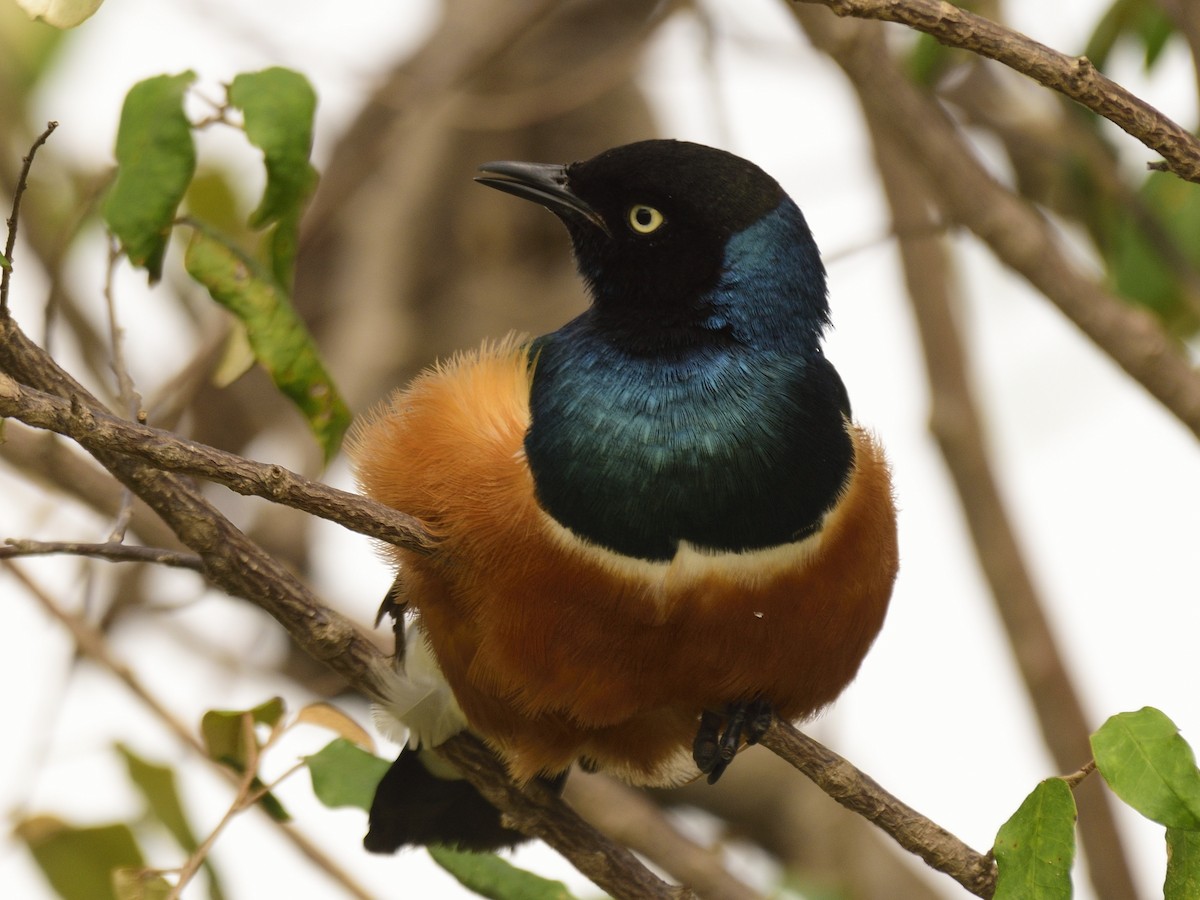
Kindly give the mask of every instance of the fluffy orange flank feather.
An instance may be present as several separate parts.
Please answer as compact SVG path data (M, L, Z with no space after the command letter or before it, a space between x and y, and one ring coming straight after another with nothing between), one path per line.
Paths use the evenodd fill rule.
M441 541L436 554L423 556L392 548L409 605L420 616L436 657L471 726L500 752L517 780L562 770L581 757L638 783L668 783L680 779L702 709L716 710L733 701L764 697L780 717L793 720L811 715L835 698L856 673L883 620L898 564L894 510L887 464L871 435L848 423L855 454L854 469L845 490L817 533L793 544L742 553L710 553L685 545L669 563L632 560L581 540L548 517L538 506L522 443L529 424L530 368L524 344L511 338L427 371L355 430L350 449L362 489L375 499L420 518Z

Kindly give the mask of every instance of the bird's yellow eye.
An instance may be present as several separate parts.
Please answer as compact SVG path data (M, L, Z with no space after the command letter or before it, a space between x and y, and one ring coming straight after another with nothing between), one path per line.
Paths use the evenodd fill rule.
M650 206L638 203L630 208L628 219L630 227L639 234L649 234L660 228L664 222L664 217L658 210Z

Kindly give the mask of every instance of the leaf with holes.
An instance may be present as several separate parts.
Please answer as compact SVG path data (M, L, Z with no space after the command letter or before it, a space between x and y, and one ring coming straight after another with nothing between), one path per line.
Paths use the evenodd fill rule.
M280 285L291 290L301 214L317 183L317 174L310 162L316 95L307 79L297 72L281 67L273 67L262 71L238 75L229 87L229 103L242 111L248 140L263 152L267 181L260 204L250 217L250 224L256 228L273 227L267 241L273 275Z

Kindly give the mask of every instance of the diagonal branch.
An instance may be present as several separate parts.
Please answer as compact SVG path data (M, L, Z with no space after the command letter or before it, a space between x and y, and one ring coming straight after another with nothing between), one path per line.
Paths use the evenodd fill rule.
M207 467L206 449L106 415L88 393L24 336L11 319L0 318L0 374L0 409L0 415L13 415L40 427L55 427L76 440L163 518L187 547L199 555L206 579L229 594L249 600L274 616L309 655L325 663L370 696L379 693L375 678L385 664L378 650L349 622L322 604L293 574L232 525L184 479L141 460L158 460L160 451L147 448L160 444L171 445L165 456L186 471L188 466ZM647 872L629 851L599 834L554 796L533 786L523 790L509 781L502 764L476 739L462 734L443 746L445 755L463 769L469 779L521 829L546 841L601 887L618 896L685 898L692 895L687 889L669 885ZM765 743L791 760L841 802L889 828L898 823L895 835L908 847L961 880L986 882L983 859L931 822L909 810L840 758L812 743L793 744L769 736ZM335 507L344 502L360 513L366 508L348 502L363 499L348 495L331 501ZM292 499L304 509L307 486L299 483ZM43 391L61 392L73 398L71 403ZM15 377L42 389L25 388ZM774 735L791 730L775 727ZM325 510L336 521L336 510Z
M953 835L899 800L841 756L786 723L775 721L761 740L762 744L809 778L834 800L877 825L907 850L919 856L931 867L948 875L978 897L990 898L995 890L995 865L990 855L979 854Z
M649 900L694 900L694 894L687 888L668 884L646 869L628 849L607 838L567 807L553 791L535 781L522 788L509 779L504 766L489 749L468 733L460 733L439 747L439 753L454 764L491 804L502 810L514 828L528 835L541 838L568 858L592 881L617 897L634 897Z
M103 633L93 628L85 621L63 609L22 570L12 563L0 562L3 567L19 581L50 615L56 619L71 635L79 652L106 670L118 680L184 745L188 747L202 759L214 763L214 769L231 781L237 780L231 769L216 763L197 738L136 676L129 667L111 653ZM266 816L296 848L302 857L310 861L359 900L370 900L370 895L326 853L293 826Z
M273 615L306 653L330 667L368 695L379 699L378 673L387 665L378 649L348 620L324 606L291 572L229 522L180 475L158 469L123 451L138 449L139 441L187 444L105 415L97 401L22 333L11 318L0 316L0 417L18 408L70 424L76 438L97 460L160 515L188 548L201 556L205 578L231 595L248 600ZM574 812L554 796L531 795L510 782L501 764L476 740L464 734L447 745L447 755L457 759L461 752L474 783L509 815L556 848L583 873L615 896L686 898L691 892L665 884L650 873L628 852L582 823ZM363 515L358 496L345 494L328 502L349 504L348 517ZM16 378L37 388L71 396L71 403L20 385ZM328 499L322 496L316 506L323 507Z
M855 87L865 112L887 126L898 149L911 157L935 191L937 201L948 218L974 232L1004 264L1024 277L1133 378L1196 435L1200 436L1200 375L1153 316L1144 309L1132 307L1083 274L1068 257L1056 229L1032 205L1003 186L980 164L945 111L916 88L885 51L880 36L865 23L840 23L803 5L791 6L817 46L831 55Z
M1052 49L1010 28L941 0L793 0L797 2L826 6L838 16L880 20L903 24L927 34L948 46L964 49L1002 63L1067 96L1110 121L1162 156L1165 163L1158 165L1189 181L1200 183L1200 140L1155 108L1102 74L1086 57L1074 57Z
M217 482L240 494L257 496L334 521L360 533L420 552L430 552L435 541L415 518L364 497L308 480L278 465L258 463L232 453L177 437L173 433L123 420L79 401L77 394L69 401L25 386L0 372L0 414L72 438L86 449L103 448L143 460L158 469Z
M1018 544L987 456L982 426L974 402L949 297L947 263L937 241L917 236L938 218L937 203L953 216L963 208L945 203L947 192L971 193L984 205L988 192L1001 190L978 164L956 166L949 178L944 168L936 178L911 146L917 142L909 132L941 118L931 113L901 122L875 101L881 92L903 94L910 110L933 105L908 84L892 85L901 76L888 62L880 28L862 23L834 23L816 13L801 16L811 38L846 70L859 94L875 147L875 155L898 235L908 291L922 340L932 393L931 427L953 477L980 561L1048 748L1062 771L1072 771L1091 755L1087 717L1044 612L1042 603ZM1101 897L1133 897L1137 895L1108 798L1095 780L1079 788L1080 828L1092 881ZM957 137L939 133L935 138L955 139L949 150L964 160L972 159ZM976 188L956 180L976 178ZM842 24L840 37L827 26Z
M988 455L983 423L971 390L964 349L952 306L950 266L942 240L911 236L939 216L925 185L906 154L893 152L893 136L868 116L878 166L891 210L909 295L923 349L931 396L930 427L953 479L979 559L1047 745L1060 768L1068 770L1090 755L1088 720L1074 682L1044 610L1045 606L1022 552ZM1076 789L1080 834L1092 880L1101 898L1131 898L1137 895L1108 794L1096 779Z

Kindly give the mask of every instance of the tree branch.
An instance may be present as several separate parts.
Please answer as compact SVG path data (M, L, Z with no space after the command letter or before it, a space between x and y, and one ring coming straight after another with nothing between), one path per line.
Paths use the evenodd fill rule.
M1146 102L1100 73L1086 57L1073 57L1052 49L1016 31L941 0L793 0L797 2L825 6L839 16L879 20L903 24L927 34L948 46L964 49L1005 64L1101 115L1163 157L1166 169L1188 181L1200 183L1200 140Z
M66 554L107 560L114 562L134 562L151 563L203 572L203 561L198 555L161 548L132 545L115 541L100 543L66 542L45 542L30 540L7 539L0 547L0 560L39 555Z
M435 541L415 518L366 498L303 478L281 466L254 462L241 456L177 437L169 432L123 420L72 398L72 402L24 386L0 372L0 416L12 417L34 427L50 430L75 440L86 449L101 448L135 457L164 471L198 477L218 483L240 494L261 497L338 523L360 533L419 552L430 552Z
M72 443L51 432L28 428L14 421L6 425L0 449L0 458L32 482L46 486L60 496L75 499L104 517L118 516L125 490L108 472L72 449ZM143 544L178 548L175 536L141 501L136 501L131 528Z
M62 415L64 405L75 426L89 421L101 423L95 431L82 427L81 445L131 491L152 507L187 547L202 556L206 579L232 596L244 598L266 610L281 623L301 648L368 693L378 696L374 675L383 661L379 650L347 619L326 607L285 567L248 538L206 500L190 482L177 475L156 468L105 443L101 436L111 432L104 427L120 420L112 419L84 387L76 382L21 331L10 317L0 317L0 373L0 402L19 403L23 399L53 416ZM68 405L48 393L72 398ZM35 389L24 388L17 379Z
M1200 372L1196 371L1154 317L1144 309L1132 307L1080 273L1066 255L1056 230L1032 205L1000 184L978 161L945 111L919 91L904 75L867 23L839 23L803 5L791 6L817 47L828 53L847 75L868 114L885 123L900 146L919 166L947 217L973 231L1004 264L1024 277L1132 377L1141 384L1188 428L1200 437Z
M45 611L67 629L80 653L112 674L146 707L153 713L178 740L215 768L226 779L235 783L239 780L230 768L216 763L193 733L137 679L132 670L111 653L103 634L78 617L64 610L19 567L9 562L2 562L3 566L35 597ZM371 900L371 896L346 872L319 847L292 826L272 818L259 807L266 820L275 825L295 847L302 857L310 861L359 900Z
M604 834L621 845L629 848L681 882L690 886L705 900L760 900L760 894L736 878L725 868L719 847L702 846L681 833L660 808L644 792L604 775L573 771L564 789L564 799Z
M920 337L931 394L930 429L938 443L962 505L976 552L1045 741L1057 764L1066 771L1090 755L1088 719L1045 612L1045 604L1036 587L1004 503L988 453L983 424L969 382L967 360L952 306L949 265L942 241L914 236L939 217L928 186L907 154L897 151L893 133L868 113L867 122L895 228L909 297ZM1107 791L1095 780L1078 791L1079 829L1092 882L1101 898L1131 898L1137 895Z
M304 651L342 675L348 682L375 699L382 698L376 675L387 665L379 650L348 620L324 606L294 575L236 528L184 480L125 453L142 451L150 459L157 455L145 441L173 444L166 457L208 469L218 451L170 438L167 434L115 419L99 408L98 402L23 334L10 317L0 317L0 417L21 409L48 422L60 422L100 462L165 520L184 544L201 556L205 578L227 593L248 600L274 616ZM626 851L587 826L554 795L530 786L531 797L511 782L499 761L479 742L464 733L445 745L447 757L468 767L467 774L481 791L530 833L543 838L596 883L616 895L687 899L691 892L662 883ZM350 518L368 520L375 510L358 504L363 498L326 488L327 494L280 467L251 466L248 483L260 481L261 469L271 470L266 481L286 484L293 500L312 503L329 513L346 502ZM70 395L71 403L19 384L17 378L43 389ZM388 526L400 540L409 540L408 527ZM245 460L223 453L222 460L239 467ZM379 505L389 523L395 522L394 511ZM381 531L364 520L364 534Z
M647 900L691 900L695 897L691 890L664 882L642 865L628 849L612 841L582 819L548 788L535 781L522 788L510 780L503 765L487 747L467 733L460 733L439 747L439 753L455 765L489 802L501 809L512 827L528 835L543 839L569 859L588 878L615 897L635 897Z
M0 370L0 413L71 436L161 516L184 543L198 555L204 576L217 587L262 607L283 625L299 646L371 696L379 696L375 675L385 663L377 649L349 622L325 607L286 569L240 532L178 475L154 468L147 460L237 486L270 499L286 498L296 507L317 513L366 533L405 541L413 539L408 523L395 524L394 511L379 506L389 524L382 527L359 521L379 514L362 498L314 485L278 467L264 466L112 417L18 329L11 319L0 319L0 368L40 387L67 393L72 402L25 386ZM629 851L596 832L550 792L536 785L520 788L509 780L502 764L477 740L464 733L442 746L446 756L522 831L547 841L601 887L618 896L688 898L692 892L661 881L646 870ZM785 726L776 726L763 743L799 768L839 801L885 828L905 846L977 891L987 889L986 861L935 824L917 815L843 760ZM237 474L226 479L217 468L228 467Z
M762 744L808 777L833 799L877 825L906 849L922 858L931 867L948 875L978 897L990 898L995 890L995 864L989 855L979 854L953 835L891 795L872 779L834 752L786 723L776 720L761 740Z

